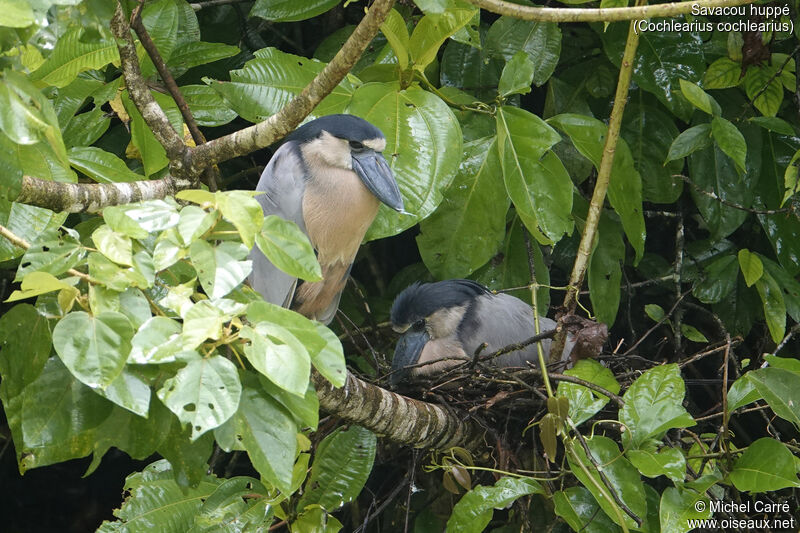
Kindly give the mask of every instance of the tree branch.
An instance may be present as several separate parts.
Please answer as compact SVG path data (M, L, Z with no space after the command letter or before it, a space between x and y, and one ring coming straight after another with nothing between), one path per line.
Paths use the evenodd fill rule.
M192 150L192 171L196 172L211 165L267 147L293 130L340 82L356 63L365 49L377 33L382 23L396 0L376 0L354 31L336 55L316 77L290 102L274 115L257 124L209 142Z
M402 396L363 381L348 372L345 385L340 388L335 388L315 370L312 375L321 408L349 422L358 424L395 442L421 448L444 450L456 446L475 448L479 443L484 430L465 413Z
M610 8L557 8L537 7L521 5L502 0L466 0L472 4L491 12L524 20L550 22L608 22L647 19L657 17L671 17L691 13L694 6L705 8L728 6L735 6L752 3L754 0L699 0L691 2L678 2L645 6Z
M46 180L26 175L23 178L21 190L16 202L48 209L57 212L69 212L73 213L86 212L92 213L100 211L105 207L146 200L162 198L173 195L178 191L193 186L190 181L176 179L170 176L157 180L98 184L80 183L69 183Z
M130 26L126 20L121 4L118 0L116 9L110 25L112 32L116 39L120 57L122 71L131 100L137 108L160 144L163 146L170 161L170 168L173 173L183 177L185 165L184 158L189 159L189 149L170 123L166 115L155 100L142 76L134 42L130 32ZM133 18L138 17L138 12L141 8L141 4L134 9Z

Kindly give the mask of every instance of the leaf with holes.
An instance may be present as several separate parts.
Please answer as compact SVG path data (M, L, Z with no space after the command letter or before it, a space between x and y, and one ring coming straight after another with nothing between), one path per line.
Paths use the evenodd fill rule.
M177 417L182 423L191 425L191 440L195 440L207 431L218 427L231 417L238 409L242 388L235 365L224 357L216 355L206 358L196 358L178 371L174 377L167 379L157 393L159 398Z
M221 242L216 247L203 240L197 240L190 246L190 258L200 280L201 285L209 298L216 299L224 297L245 280L252 270L252 261L243 259L247 258L248 250L243 244L235 242Z
M268 378L276 385L289 392L301 397L305 395L308 385L311 365L308 351L302 343L288 330L280 326L266 322L260 322L253 327L245 326L240 329L240 336L251 341L244 349L245 355L256 370Z

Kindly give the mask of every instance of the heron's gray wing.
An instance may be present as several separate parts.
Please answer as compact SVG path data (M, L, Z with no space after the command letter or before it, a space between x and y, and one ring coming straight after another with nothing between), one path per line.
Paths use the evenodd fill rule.
M290 141L282 145L275 153L262 174L255 191L264 193L255 197L261 205L265 215L276 215L297 224L303 232L307 233L303 218L302 203L305 187L305 167L297 143ZM269 261L258 248L254 247L250 255L254 267L249 278L251 286L268 301L274 304L288 307L291 302L297 282L296 278L280 270Z
M467 311L459 328L459 336L468 356L472 356L480 345L485 342L487 346L480 354L486 355L512 344L522 342L536 335L532 309L529 305L515 297L505 294L488 294L477 297ZM496 361L497 366L510 367L526 367L526 361L538 361L536 344L531 344L523 349L499 356ZM555 321L542 317L540 321L540 328L542 332L555 328ZM541 341L546 361L548 359L551 339Z

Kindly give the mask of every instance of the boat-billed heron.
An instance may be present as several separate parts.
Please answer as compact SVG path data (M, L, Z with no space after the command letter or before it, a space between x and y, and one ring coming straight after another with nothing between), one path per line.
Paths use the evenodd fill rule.
M520 299L504 293L494 294L481 284L465 279L454 279L432 283L413 284L399 294L393 304L390 317L393 329L402 335L397 344L393 360L390 381L393 385L407 378L432 376L460 363L459 359L472 359L479 348L486 343L480 354L487 355L513 344L520 343L536 335L532 308ZM526 362L538 361L536 344L532 343L522 349L498 356L491 362L497 366L527 368ZM545 339L541 341L546 362L568 359L575 342L568 334L563 353L557 359L548 358L552 339ZM556 322L543 316L540 320L540 330L544 332L555 328Z
M265 215L276 215L296 223L308 237L316 252L322 271L323 281L301 282L277 268L255 247L252 252L253 270L250 276L250 284L269 302L291 308L308 317L327 324L333 319L354 258L367 230L375 217L381 202L403 213L403 202L395 179L382 153L386 145L385 137L377 127L354 115L340 114L325 116L307 123L293 132L276 152L260 177L256 190L264 193L256 197L262 206Z

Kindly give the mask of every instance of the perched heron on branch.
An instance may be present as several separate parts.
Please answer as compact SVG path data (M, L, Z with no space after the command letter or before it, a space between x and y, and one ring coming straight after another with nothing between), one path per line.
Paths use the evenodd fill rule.
M407 378L431 377L466 360L472 359L485 342L479 355L488 355L513 344L522 343L536 335L532 307L519 299L507 294L494 294L481 284L466 279L454 279L434 283L412 284L397 296L391 310L391 321L393 329L402 335L397 344L393 360L390 381L393 385ZM527 361L535 362L539 360L535 342L495 358L490 363L498 366L527 368ZM576 340L568 334L563 352L551 361L550 354L552 339L540 340L546 362L566 360L570 355ZM555 329L556 322L542 316L539 320L541 332Z
M382 154L387 140L377 127L356 116L341 114L325 116L307 123L289 135L286 141L276 152L262 174L256 189L266 194L256 196L266 216L273 214L297 224L308 237L316 252L324 280L316 282L300 281L278 269L257 248L252 251L253 270L250 276L250 284L269 302L291 308L308 317L328 324L333 318L357 251L382 202L393 209L403 213L403 201L392 173Z

